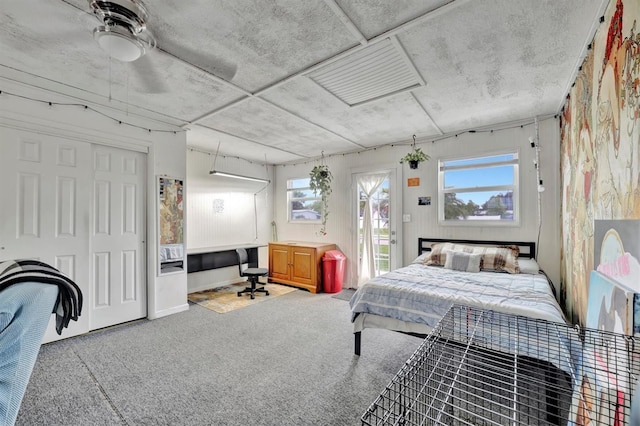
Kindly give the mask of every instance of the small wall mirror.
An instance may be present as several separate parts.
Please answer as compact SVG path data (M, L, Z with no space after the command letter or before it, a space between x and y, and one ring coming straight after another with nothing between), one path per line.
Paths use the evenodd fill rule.
M183 272L185 268L183 217L184 208L183 203L183 180L164 176L158 178L158 182L159 236L158 271L159 275Z

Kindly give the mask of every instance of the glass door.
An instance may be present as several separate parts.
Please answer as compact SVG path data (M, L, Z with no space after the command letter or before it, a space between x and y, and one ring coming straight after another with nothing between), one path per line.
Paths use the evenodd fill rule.
M380 275L396 268L396 262L398 246L398 236L396 231L397 201L395 196L396 180L396 169L388 169L380 171L359 173L352 174L355 185L356 219L357 225L356 242L358 257L358 282ZM371 245L365 243L369 237ZM367 208L369 212L369 221L367 217ZM370 260L373 267L368 267ZM372 253L368 254L369 249Z

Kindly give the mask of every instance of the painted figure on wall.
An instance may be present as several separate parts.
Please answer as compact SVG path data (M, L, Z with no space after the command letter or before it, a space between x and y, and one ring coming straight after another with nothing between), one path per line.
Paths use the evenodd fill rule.
M590 51L577 77L572 101L567 103L563 117L564 131L562 135L563 144L562 159L563 182L567 182L563 196L563 242L566 254L563 282L567 284L586 281L592 265L593 208L592 197L593 179L595 167L595 161L593 149L593 137L591 121L592 111L592 91L591 87L593 67L593 52ZM567 297L567 310L575 316L572 320L576 322L583 318L586 307L587 289L583 286L566 286L564 293Z
M584 325L585 321L590 272L593 268L594 219L631 219L640 217L640 37L637 33L637 21L640 17L640 2L618 0L609 5L604 22L596 35L563 111L561 119L561 158L563 193L563 238L562 293L567 297L566 306L570 320Z
M634 54L629 49L632 43L631 38L623 39L623 1L618 0L607 33L602 64L602 71L599 78L598 107L598 122L599 130L596 147L598 158L602 160L599 165L598 178L598 217L624 218L633 215L633 193L637 186L638 159L637 154L637 140L632 144L633 135L629 130L633 129L637 118L633 113L630 121L626 110L630 104L624 100L628 97L623 89L623 75L632 72L626 69L627 59Z

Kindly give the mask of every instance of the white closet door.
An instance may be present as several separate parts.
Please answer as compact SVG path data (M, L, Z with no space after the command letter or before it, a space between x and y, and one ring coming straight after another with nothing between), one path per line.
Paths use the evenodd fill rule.
M90 293L89 278L89 212L92 170L90 165L91 151L90 144L34 133L2 128L0 132L0 179L3 195L0 204L0 260L31 258L37 259L56 267L76 282L85 296ZM84 313L77 322L72 321L61 337L67 337L88 332L89 316L85 305ZM45 342L61 338L55 332L53 316L45 337Z
M83 293L84 305L79 321L72 321L59 337L55 331L53 315L43 341L48 342L136 319L146 317L145 190L146 154L95 145L37 133L0 127L0 181L2 185L2 200L0 204L0 260L28 258L40 260L56 267L76 282Z
M146 312L145 223L145 194L146 154L101 146L95 146L93 150L93 193L91 233L92 297L89 304L91 311L91 321L90 326L92 330L145 317Z

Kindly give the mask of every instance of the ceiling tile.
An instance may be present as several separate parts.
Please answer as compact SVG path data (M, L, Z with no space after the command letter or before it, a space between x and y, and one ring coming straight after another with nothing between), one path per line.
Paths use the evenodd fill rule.
M331 152L339 151L345 148L345 139L337 136L332 133L301 119L289 114L258 99L251 99L240 103L220 113L201 121L199 124L220 131L238 136L247 140L259 142L281 150L285 152L294 152L304 158L309 158L321 155L322 151ZM356 145L348 145L352 150Z

